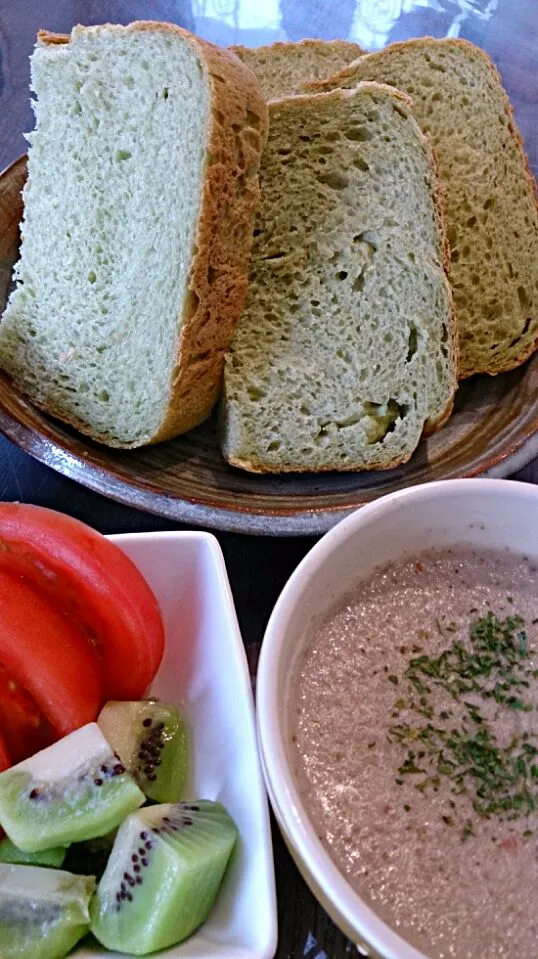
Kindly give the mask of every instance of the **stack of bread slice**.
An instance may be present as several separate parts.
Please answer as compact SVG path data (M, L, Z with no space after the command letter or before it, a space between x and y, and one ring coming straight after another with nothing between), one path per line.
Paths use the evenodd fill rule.
M366 55L351 41L311 41L222 50L168 24L136 23L126 27L76 27L70 38L41 34L31 62L37 129L31 134L21 254L13 291L0 328L0 364L35 403L105 444L129 448L163 440L194 427L209 415L219 396L223 454L232 465L256 472L386 469L407 462L423 436L443 424L452 410L458 378L513 369L536 349L538 338L538 221L535 190L511 109L495 68L483 52L465 41L422 38Z
M262 202L256 225L247 304L226 360L223 407L224 454L231 464L255 471L387 468L406 462L423 433L442 423L450 411L456 380L477 373L496 374L519 365L536 349L538 338L538 220L535 189L510 105L494 66L483 52L467 41L424 39L396 44L379 53L363 55L332 77L304 85L305 97L270 103L270 133L261 168ZM434 147L434 157L420 159L417 123ZM441 257L444 211L452 262ZM447 265L456 309L452 316L442 267ZM392 123L387 126L378 84L386 84L383 103L392 103ZM428 198L429 216L437 232L424 229ZM354 100L344 99L345 89L355 91ZM425 162L439 171L425 175ZM339 99L320 99L331 90ZM403 135L414 126L416 138ZM399 89L409 99L397 101Z

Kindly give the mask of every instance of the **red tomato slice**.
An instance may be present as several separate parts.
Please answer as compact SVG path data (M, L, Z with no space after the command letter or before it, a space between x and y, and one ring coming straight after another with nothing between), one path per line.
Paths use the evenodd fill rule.
M0 732L0 772L4 771L4 770L9 768L12 764L7 745ZM1 839L3 835L0 835Z
M102 661L107 698L134 699L142 697L160 665L164 647L164 629L157 601L145 580L134 565L117 546L84 524L58 512L26 504L0 503L0 568L15 571L41 587L54 602L61 609L82 629Z
M28 692L13 679L4 667L0 665L0 727L8 748L13 763L17 763L53 743L56 737L50 725L37 705Z
M39 591L5 570L0 570L0 660L12 677L30 693L58 735L62 736L95 719L104 700L101 671L96 655L74 624L55 609Z

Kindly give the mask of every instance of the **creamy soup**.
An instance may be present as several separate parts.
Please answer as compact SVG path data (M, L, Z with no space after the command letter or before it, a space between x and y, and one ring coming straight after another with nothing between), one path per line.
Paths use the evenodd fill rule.
M290 745L303 805L330 854L357 892L404 938L433 959L538 959L538 571L531 561L515 554L461 549L428 552L382 569L348 595L309 639L298 656L288 688Z

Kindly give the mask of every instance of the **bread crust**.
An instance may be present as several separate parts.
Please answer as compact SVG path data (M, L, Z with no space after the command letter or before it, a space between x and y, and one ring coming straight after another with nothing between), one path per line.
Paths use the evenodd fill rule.
M249 55L253 51L266 51L285 52L292 53L296 50L306 49L317 50L321 47L327 47L334 50L339 49L349 51L357 52L357 58L366 52L358 44L352 41L340 40L323 40L312 38L304 38L299 41L278 41L258 47L253 48L243 45L233 45L228 48L240 57L243 54Z
M162 442L198 426L210 413L220 393L225 353L243 306L247 290L253 219L259 200L258 168L268 129L267 107L254 74L233 54L193 35L176 25L151 21L135 21L126 27L108 24L91 27L74 27L71 36L39 31L38 42L44 45L66 44L81 31L129 32L156 31L174 34L189 43L194 50L210 90L211 114L208 134L206 166L192 260L183 310L178 319L180 331L175 362L171 377L166 414L154 435L136 443L124 443L111 436L106 438L106 445L121 448L130 448ZM93 434L87 424L65 414L62 410L43 405L43 409L104 444L104 436Z
M301 92L301 82L308 78L328 76L354 60L364 52L359 45L351 41L337 40L306 39L299 41L279 41L259 47L251 47L236 45L229 48L256 74L263 94L267 101L284 96L290 96Z
M434 147L428 134L423 134L429 150L437 187L436 194L436 202L439 213L439 226L441 237L443 256L442 265L450 308L451 324L448 332L454 367L454 387L451 398L444 411L437 416L429 419L425 423L422 436L425 437L434 433L447 422L453 411L458 384L460 365L459 331L456 310L450 280L450 270L451 254L446 225L443 183L440 176L438 162Z
M465 50L467 54L484 62L493 76L501 92L510 135L523 161L525 181L532 194L537 211L538 209L538 186L531 170L521 134L516 124L512 105L504 88L500 74L495 64L486 52L466 39L460 38L444 38L423 37L404 41L398 41L377 52L363 55L344 68L325 80L317 81L304 85L305 92L320 92L334 89L335 85L352 77L359 62L362 66L368 59L373 57L377 60L401 49L418 48L441 44ZM529 343L516 357L493 363L489 369L460 368L460 378L464 379L480 373L492 376L515 369L528 359L538 348L538 337Z
M440 266L448 300L450 313L450 326L448 331L454 374L451 395L444 410L436 416L425 421L421 438L430 435L446 423L452 412L458 385L457 377L459 354L458 331L452 291L448 276L450 261L450 248L447 236L444 214L443 190L440 180L436 155L429 136L423 133L415 120L416 131L427 155L436 187L432 198L437 212L437 221L440 237ZM387 471L403 465L414 455L416 448L389 461L373 461L366 467L328 465L315 468L297 466L280 466L276 469L229 452L224 449L225 459L230 465L252 473L263 474L308 473L380 471ZM413 102L410 95L392 86L374 81L360 81L357 86L377 87L380 91L389 92L392 98L399 101L412 113ZM317 99L321 94L312 92L270 101L271 106L289 107ZM324 98L337 100L353 94L353 90L337 87L321 93Z

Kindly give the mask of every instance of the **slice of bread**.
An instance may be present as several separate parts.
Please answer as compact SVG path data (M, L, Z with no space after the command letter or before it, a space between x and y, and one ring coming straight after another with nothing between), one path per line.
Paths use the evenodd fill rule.
M230 47L256 75L263 93L268 100L301 93L303 83L326 78L359 57L365 51L355 42L339 40L329 41L306 39L298 42L279 42L255 48L240 46Z
M445 266L446 248L433 155L412 114L409 99L390 87L366 82L353 90L278 100L269 104L270 132L260 171L262 199L255 229L247 303L226 358L222 415L224 456L233 465L256 472L386 469L407 461L424 431L440 425L451 412L457 380L457 339Z
M378 53L366 55L325 83L315 84L311 89L322 90L353 86L363 80L391 83L411 95L415 114L421 127L433 140L444 188L447 229L452 253L451 278L460 331L461 377L482 373L496 374L517 367L538 347L538 218L535 187L506 93L494 66L484 52L465 40L425 38L392 45Z
M32 87L35 93L36 130L30 136L29 177L24 194L25 209L21 255L16 271L17 282L0 327L0 364L37 405L103 443L120 447L134 447L169 438L198 424L209 414L220 389L224 353L245 300L254 213L259 201L258 165L267 127L267 108L253 75L234 56L196 38L178 27L154 22L139 22L126 26L75 27L70 38L42 33L32 58Z

